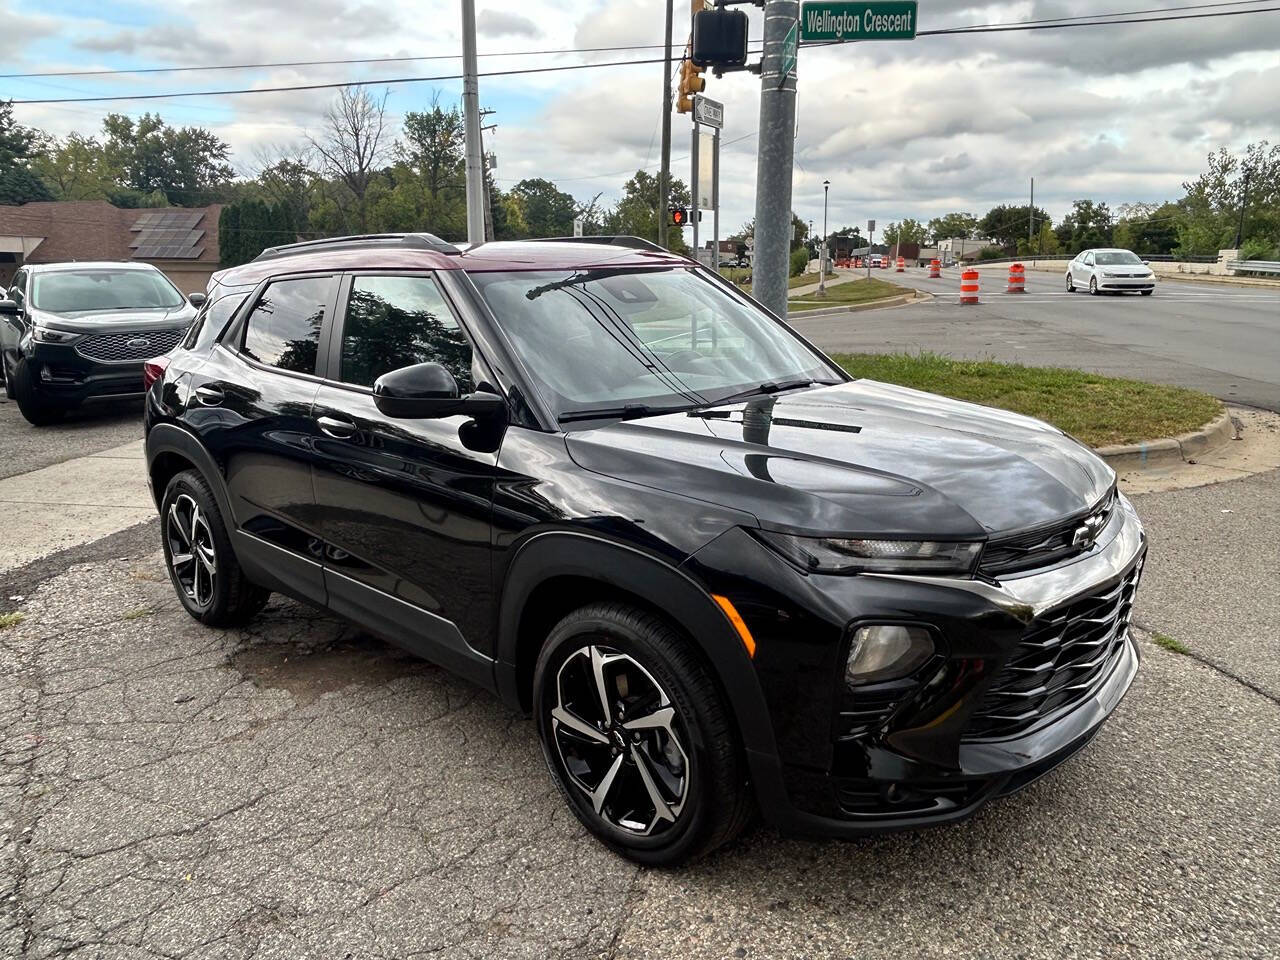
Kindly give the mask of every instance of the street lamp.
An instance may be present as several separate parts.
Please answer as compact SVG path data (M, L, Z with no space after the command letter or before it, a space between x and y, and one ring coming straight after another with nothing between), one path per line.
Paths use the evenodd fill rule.
M827 236L828 224L827 220L828 210L828 199L830 180L824 180L824 210L823 223L824 227L819 259L819 265L820 279L817 293L819 297L825 296L825 285L827 250Z

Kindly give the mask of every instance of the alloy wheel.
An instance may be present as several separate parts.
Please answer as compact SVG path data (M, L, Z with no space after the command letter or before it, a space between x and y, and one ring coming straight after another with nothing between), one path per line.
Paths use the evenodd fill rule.
M1066 288L1067 292L1074 292L1074 287L1073 278L1069 272L1066 277Z
M213 601L216 583L217 569L216 552L212 532L204 515L193 497L184 493L174 499L166 515L165 530L169 548L169 564L175 581L194 604L202 609Z
M685 726L666 691L651 674L632 657L606 645L581 646L564 661L556 675L554 705L550 712L552 737L568 781L579 790L597 815L623 833L647 837L671 829L678 821L689 795L690 763L684 744Z

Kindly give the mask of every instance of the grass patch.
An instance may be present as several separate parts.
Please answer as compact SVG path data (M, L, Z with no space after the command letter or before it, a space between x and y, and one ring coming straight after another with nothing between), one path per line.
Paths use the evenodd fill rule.
M151 615L154 611L148 607L139 607L124 613L121 617L121 621L130 621L139 619Z
M740 287L749 291L750 286L748 279L751 273L750 268L736 268L721 268L720 273L724 277ZM788 289L817 283L819 278L817 273L805 273L788 279ZM828 281L836 276L835 272L828 271L827 277Z
M1097 446L1153 440L1195 430L1219 415L1223 406L1217 399L1196 391L1098 375L1077 370L1034 367L983 360L959 360L928 352L913 354L833 354L833 358L854 376L889 382L1012 411L1045 420L1090 445Z
M11 611L13 612L0 613L0 630L6 630L16 626L23 622L26 618L25 614L19 611Z
M788 312L797 312L866 302L911 293L910 289L879 278L863 278L827 286L825 298L816 299L813 294L805 294L803 300L789 301Z
M1190 648L1180 641L1159 631L1152 631L1151 635L1153 640L1156 644L1169 651L1177 654L1186 655L1190 654Z

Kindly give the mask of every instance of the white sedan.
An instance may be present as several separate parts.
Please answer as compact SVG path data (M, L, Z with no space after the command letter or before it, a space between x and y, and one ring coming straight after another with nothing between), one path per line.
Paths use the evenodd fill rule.
M1155 292L1155 274L1143 260L1130 251L1116 248L1096 248L1081 252L1068 265L1066 276L1066 290L1073 293L1078 287L1087 288L1090 294L1096 295L1106 291L1122 292L1135 290L1146 296Z

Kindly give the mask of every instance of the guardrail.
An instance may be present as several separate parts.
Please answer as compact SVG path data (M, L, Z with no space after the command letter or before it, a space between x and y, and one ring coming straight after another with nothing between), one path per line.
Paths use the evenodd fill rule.
M1234 272L1244 272L1280 275L1280 262L1270 261L1248 261L1230 260L1226 265L1228 269Z

